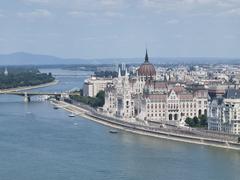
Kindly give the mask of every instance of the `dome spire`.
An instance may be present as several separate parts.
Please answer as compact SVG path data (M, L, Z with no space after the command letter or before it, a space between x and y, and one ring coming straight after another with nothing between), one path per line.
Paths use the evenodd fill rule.
M148 52L146 47L146 52L145 59L144 63L141 64L138 70L138 75L141 76L150 77L154 77L156 76L156 72L155 68L149 61Z
M148 53L146 48L145 61L145 62L149 62Z

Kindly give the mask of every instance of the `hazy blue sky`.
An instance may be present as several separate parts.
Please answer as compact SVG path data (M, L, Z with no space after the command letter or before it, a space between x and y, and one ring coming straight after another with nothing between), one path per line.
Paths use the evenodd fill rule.
M240 0L0 0L0 53L8 53L20 51L43 54L48 54L63 57L96 58L123 57L140 57L144 56L144 49L147 44L150 56L159 57L174 57L178 56L185 57L193 56L202 57L240 57Z

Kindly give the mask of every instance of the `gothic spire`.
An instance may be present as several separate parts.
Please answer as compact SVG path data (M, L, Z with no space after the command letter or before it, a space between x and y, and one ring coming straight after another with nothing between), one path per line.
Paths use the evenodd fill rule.
M145 62L149 62L148 53L146 48Z
M128 72L126 67L125 72L125 77L129 76L128 75Z
M118 71L118 77L121 77L121 70L119 66Z

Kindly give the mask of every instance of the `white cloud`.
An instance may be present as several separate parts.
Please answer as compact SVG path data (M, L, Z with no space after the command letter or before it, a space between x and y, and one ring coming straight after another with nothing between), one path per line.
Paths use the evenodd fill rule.
M106 12L103 14L107 17L115 18L115 17L119 18L124 17L124 14L117 12Z
M235 36L231 34L227 34L223 36L224 39L231 40L236 39L236 36Z
M120 13L121 12L108 11L94 12L78 11L70 11L72 12L68 12L68 16L69 15L73 17L86 18L93 18L100 17L98 18L102 17L103 19L103 17L114 18L119 18L124 17L124 14Z
M130 14L132 11L151 12L160 14L165 13L173 12L175 14L181 13L190 16L215 16L220 14L223 15L230 15L235 16L239 15L240 0L20 0L26 3L31 3L38 8L44 4L45 8L54 10L59 9L62 11L68 12L69 15L73 17L97 17L98 15L108 17L123 17L126 12ZM41 16L37 14L42 14L44 17L49 16L49 14L41 12L33 12L33 16ZM173 22L169 21L168 24L176 24L179 22ZM26 14L20 14L20 16L26 16L31 14Z
M226 11L221 14L221 15L232 16L240 16L240 8L235 8L227 10Z
M6 39L5 38L1 38L0 36L0 41L4 42Z
M119 3L123 1L115 0L100 0L101 4L108 6L115 6L119 4Z
M23 0L23 2L28 3L34 3L45 4L50 2L50 0Z
M182 34L177 34L173 36L175 37L173 38L180 39L184 37Z
M114 9L118 8L121 8L126 7L127 3L128 4L130 3L125 0L100 0L100 2L99 0L100 4L106 8L116 8Z
M168 24L173 24L171 25L178 24L181 22L177 19L171 19L166 22Z
M33 20L37 18L48 18L53 15L52 14L50 11L49 11L45 9L36 9L36 10L29 12L21 12L17 13L17 16L21 18L25 18L31 20Z
M142 0L142 6L146 8L150 8L155 10L155 12L159 12L174 11L180 12L179 11L192 13L201 12L201 14L212 12L212 14L225 12L226 10L236 9L240 8L240 0ZM234 11L233 13L235 13L235 10Z
M94 12L90 12L80 11L72 11L68 13L70 16L75 17L95 17L98 15Z
M0 11L0 18L6 17L5 16L5 15L1 9Z

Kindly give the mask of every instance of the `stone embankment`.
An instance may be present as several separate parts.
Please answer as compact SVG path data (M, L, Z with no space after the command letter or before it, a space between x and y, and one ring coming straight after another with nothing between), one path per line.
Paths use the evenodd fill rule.
M156 127L149 126L134 122L130 122L107 116L100 113L86 106L76 105L71 104L61 101L55 101L55 100L51 102L56 106L57 106L77 115L88 119L104 125L109 127L118 129L137 134L139 134L159 138L177 141L196 144L203 145L218 147L223 148L236 150L240 150L240 143L237 142L237 136L223 134L204 131L190 130L172 129Z

